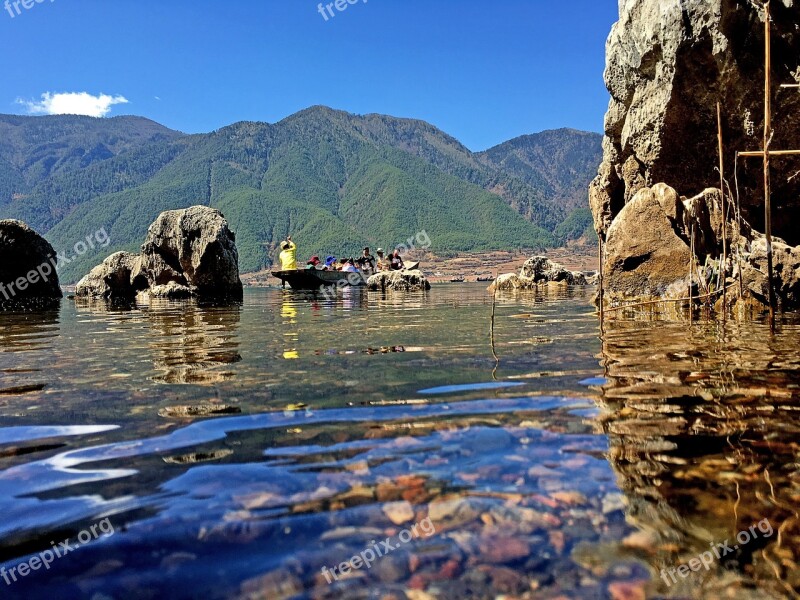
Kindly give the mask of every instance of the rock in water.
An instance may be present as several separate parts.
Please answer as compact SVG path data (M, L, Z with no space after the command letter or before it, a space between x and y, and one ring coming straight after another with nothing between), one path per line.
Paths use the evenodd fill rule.
M112 255L80 281L76 288L76 296L99 299L133 301L138 297L143 300L150 298L180 299L191 298L219 301L240 301L243 297L243 289L238 270L238 256L234 233L229 230L227 222L219 211L205 206L196 206L189 209L163 212L150 227L140 255L119 252Z
M24 223L16 220L1 220L0 225L0 309L9 309L45 307L57 304L62 295L56 270L57 259L55 250L48 242Z
M543 256L537 256L529 259L525 262L521 270L520 275L521 279L529 278L534 280L535 283L548 282L561 282L571 285L586 285L586 278L582 273L570 271L566 269L558 263L556 263Z
M605 82L612 98L605 119L604 160L589 192L596 229L603 239L616 216L641 189L662 181L678 190L694 193L719 180L716 103L721 101L727 172L732 176L736 151L760 149L763 130L764 30L763 2L752 0L708 0L689 2L682 0L628 0L620 3L619 20L613 27L607 43ZM776 0L771 3L773 26L773 80L775 84L800 82L797 58L800 54L800 36L796 31L800 10L794 0ZM774 232L791 244L800 244L800 230L794 225L800 217L800 178L789 178L793 171L773 179L774 205ZM773 122L777 124L772 149L800 149L800 95L794 90L775 90ZM760 159L740 159L739 179L743 217L756 228L763 231L763 177Z
M717 101L721 103L726 171L732 180L736 151L760 149L763 128L764 26L763 3L754 1L710 0L687 2L680 0L628 0L620 3L620 16L607 41L605 81L612 98L605 118L604 159L589 191L596 232L606 243L606 297L610 302L658 297L679 298L688 296L690 255L693 237L696 265L708 267L693 285L697 294L727 280L733 297L738 301L738 286L731 285L741 270L746 296L764 302L766 295L765 243L763 236L752 229L764 230L762 162L758 159L739 159L738 178L743 221L724 223L720 189L706 189L709 183L718 182ZM800 94L777 90L777 83L798 83L797 57L800 53L800 36L796 31L800 10L792 0L772 1L773 61L776 90L773 121L780 124L772 141L772 149L800 148ZM800 306L799 249L788 244L800 243L800 230L794 225L800 217L800 180L787 172L773 179L773 220L776 290L780 303L789 309ZM726 231L730 250L726 263L722 261L722 231ZM693 198L682 197L674 190L703 191Z
M200 298L242 300L243 286L239 277L237 249L235 243L235 237L223 215L217 210L202 206L195 206L184 210L166 211L151 225L142 248L142 268L151 286L165 285L171 282L187 287Z
M690 261L690 247L682 223L684 207L676 191L662 183L651 189L642 189L623 209L611 225L607 234L605 271L607 288L612 298L657 297L669 295L674 290L680 297L688 294L688 268Z
M568 285L587 285L588 281L584 273L569 271L561 265L552 261L544 256L534 256L525 262L519 274L501 274L489 288L490 292L495 289L508 291L533 289L540 284L551 282L562 283Z
M411 271L383 271L371 276L367 281L367 285L370 290L381 290L386 289L404 291L423 291L431 289L430 283L422 272L418 270Z
M139 270L141 265L141 257L127 252L116 252L107 258L76 284L76 297L88 297L112 301L121 300L129 301L135 296L136 292L132 277L132 273Z

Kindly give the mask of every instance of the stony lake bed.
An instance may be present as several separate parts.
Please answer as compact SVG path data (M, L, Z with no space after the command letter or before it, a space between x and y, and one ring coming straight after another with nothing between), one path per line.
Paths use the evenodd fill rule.
M0 570L2 596L12 598L451 598L790 598L798 592L798 544L800 351L797 346L800 318L784 317L773 334L764 323L662 321L656 313L614 314L601 336L593 304L594 287L498 293L493 353L490 332L492 297L481 284L438 285L427 293L391 294L347 290L334 300L279 289L246 290L244 304L221 307L166 301L127 311L69 299L50 312L0 314ZM34 569L34 559L68 539L74 550ZM100 535L82 536L101 522Z

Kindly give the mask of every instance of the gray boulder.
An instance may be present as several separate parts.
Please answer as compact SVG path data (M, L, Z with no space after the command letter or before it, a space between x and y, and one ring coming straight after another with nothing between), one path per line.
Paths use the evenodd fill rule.
M533 289L540 285L551 283L558 283L566 285L587 285L588 281L584 273L569 271L558 263L552 261L544 256L534 256L524 263L519 274L501 274L489 287L489 291L500 290L509 291Z
M0 309L11 309L45 307L55 304L61 299L62 295L56 270L57 260L56 252L48 242L24 223L16 220L1 220L0 225Z
M776 297L784 308L796 308L800 306L800 248L790 246L779 240L773 240L773 284ZM768 304L768 272L766 250L766 239L762 236L758 236L750 245L750 251L746 256L747 260L742 265L742 280L745 290L757 300L763 304ZM734 272L734 279L738 271Z
M171 299L193 298L215 301L242 301L243 287L238 270L238 255L235 238L222 214L217 210L202 205L183 210L165 211L150 227L140 255L119 252L109 257L80 281L76 289L76 296L109 300L141 300L146 296Z
M431 285L423 273L418 270L402 271L383 271L369 277L367 281L367 288L372 290L424 291L431 289Z
M205 206L195 206L184 210L166 211L151 225L142 248L142 270L151 286L162 285L172 282L189 288L196 297L207 299L225 299L242 300L243 288L238 269L238 254L235 242L235 236L221 212Z
M521 269L520 276L521 279L533 279L534 283L551 282L561 282L571 285L584 285L587 283L586 278L582 273L570 271L560 265L543 256L536 256L527 260Z
M77 283L75 293L77 297L113 301L129 301L133 300L137 292L132 274L140 270L141 262L141 257L127 252L117 252L108 257Z

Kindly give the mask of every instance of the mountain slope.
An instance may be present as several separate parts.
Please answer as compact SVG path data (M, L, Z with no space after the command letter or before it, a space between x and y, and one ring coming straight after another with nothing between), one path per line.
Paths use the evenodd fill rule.
M12 132L0 148L0 218L21 218L45 234L58 250L65 250L104 227L112 240L101 256L91 252L62 267L62 281L74 281L114 250L136 250L151 223L161 211L201 204L220 207L236 233L242 271L259 270L273 263L278 242L291 232L299 242L301 254L356 254L365 243L391 247L424 230L438 253L505 248L544 248L579 229L581 222L558 203L555 184L537 174L532 164L514 174L496 166L484 155L474 154L449 135L424 122L378 115L359 116L323 107L312 107L274 124L242 122L208 134L184 135L139 118L93 119L78 117L0 117L0 127Z
M136 117L119 117L105 119L77 116L24 117L0 114L0 215L25 221L36 230L47 231L80 203L102 193L124 189L145 181L162 167L167 159L162 153L167 147L164 142L180 139L183 135L147 119Z
M46 235L57 248L66 248L103 225L113 241L107 251L132 248L143 239L148 225L163 209L205 204L221 209L237 235L242 271L262 270L273 262L277 244L290 232L299 243L302 255L315 253L356 255L365 243L391 247L424 230L432 240L434 251L451 252L506 247L543 248L554 244L553 234L525 219L494 194L446 172L419 157L377 142L335 121L316 125L241 123L190 141L180 140L172 144L187 145L167 165L145 183L123 191L99 196L80 205ZM63 268L65 280L77 279L97 260L88 254Z
M580 208L588 208L588 187L602 159L602 135L570 129L559 129L518 137L478 154L479 159L485 164L501 170L541 190L547 200L563 208L569 213Z

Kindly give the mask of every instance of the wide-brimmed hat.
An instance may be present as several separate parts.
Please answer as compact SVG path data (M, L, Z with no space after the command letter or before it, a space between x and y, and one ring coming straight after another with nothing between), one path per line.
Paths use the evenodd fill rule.
M325 262L326 266L329 266L336 262L336 257L332 256L328 256Z
M379 254L383 254L384 252L385 251L381 248L379 248L375 251Z

